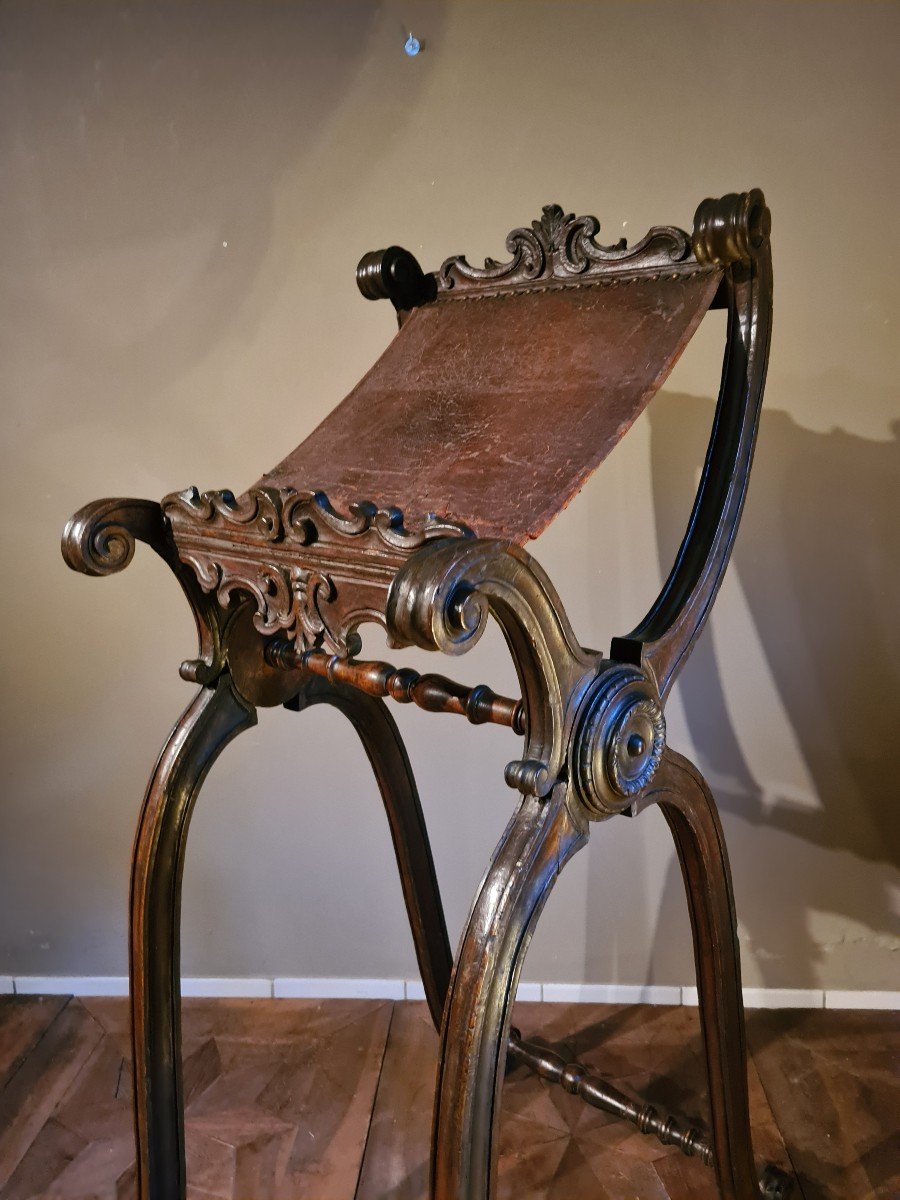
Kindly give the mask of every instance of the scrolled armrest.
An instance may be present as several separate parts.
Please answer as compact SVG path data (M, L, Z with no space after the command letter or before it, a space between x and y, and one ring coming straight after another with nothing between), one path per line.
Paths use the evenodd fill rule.
M132 560L137 540L143 541L169 562L171 557L162 510L158 502L136 499L112 498L93 501L80 509L68 520L63 533L61 547L63 558L71 569L92 576L107 576L123 570Z
M196 623L199 642L199 657L182 662L180 673L184 679L206 686L213 684L225 665L222 632L224 613L214 596L204 593L191 570L180 560L165 516L159 503L141 499L109 498L91 502L80 509L68 520L63 532L61 546L63 558L71 569L90 576L101 577L114 574L126 568L133 558L137 541L143 541L169 565L190 604Z

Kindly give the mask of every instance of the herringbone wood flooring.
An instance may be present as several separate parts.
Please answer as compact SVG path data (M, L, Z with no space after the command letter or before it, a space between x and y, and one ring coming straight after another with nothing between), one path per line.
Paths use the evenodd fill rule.
M186 1001L184 1007L185 1093L190 1200L423 1200L425 1196L436 1038L423 1005L370 1001ZM128 1200L134 1193L127 1007L122 999L0 998L0 1199ZM759 1155L799 1175L799 1200L863 1200L900 1196L900 1147L897 1142L896 1050L900 1025L893 1013L760 1012L750 1016L752 1114ZM512 1200L717 1200L709 1170L518 1068L507 1079L504 1094L499 1195ZM621 1088L705 1125L698 1013L688 1008L522 1004L515 1019L528 1037L541 1038L586 1062Z

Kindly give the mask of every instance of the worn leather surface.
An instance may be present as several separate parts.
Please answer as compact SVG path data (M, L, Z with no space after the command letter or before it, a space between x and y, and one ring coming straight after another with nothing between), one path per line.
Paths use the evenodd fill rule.
M410 524L431 513L466 523L478 534L523 542L540 534L620 440L666 378L711 303L721 277L719 272L699 269L691 274L574 286L485 298L445 299L414 311L375 366L304 442L255 486L324 491L337 508L361 500L400 508Z

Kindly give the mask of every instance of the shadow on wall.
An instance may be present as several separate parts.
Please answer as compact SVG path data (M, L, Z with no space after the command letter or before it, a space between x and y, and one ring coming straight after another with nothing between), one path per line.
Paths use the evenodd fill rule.
M895 607L900 588L900 529L894 499L900 468L899 427L890 441L876 442L836 429L823 434L800 427L785 412L764 410L749 499L730 570L736 571L766 664L819 803L780 792L777 784L760 777L766 766L749 762L730 716L709 628L701 639L679 683L690 733L721 809L748 823L798 839L823 851L843 851L869 864L900 864L895 758L900 719L900 636ZM713 414L713 401L667 393L650 410L654 505L661 553L671 556L682 535ZM811 868L796 863L798 878L785 878L796 848L786 841L783 858L758 864L756 870L771 881L764 928L747 928L750 938L763 950L760 959L785 957L771 951L773 941L789 951L799 973L816 985L815 965L823 951L803 924L807 906L831 907L834 894L827 877L848 861L819 855ZM866 886L840 889L840 913L875 932L894 930L884 873L869 867ZM677 907L682 887L674 863L660 914ZM741 848L732 844L733 862Z

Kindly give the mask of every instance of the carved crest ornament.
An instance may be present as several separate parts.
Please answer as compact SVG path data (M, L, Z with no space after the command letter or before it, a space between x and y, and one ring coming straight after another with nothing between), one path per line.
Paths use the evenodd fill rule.
M540 219L510 232L505 243L511 259L503 264L487 257L482 268L471 266L463 255L445 259L436 276L438 295L489 295L501 290L545 284L567 284L600 280L609 281L623 274L652 272L683 263L696 269L698 264L691 254L691 240L685 232L675 227L655 227L631 248L624 238L610 246L598 245L595 239L601 228L597 218L590 215L577 217L555 204L544 206Z

